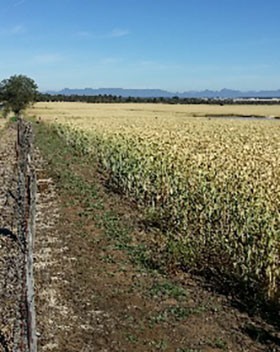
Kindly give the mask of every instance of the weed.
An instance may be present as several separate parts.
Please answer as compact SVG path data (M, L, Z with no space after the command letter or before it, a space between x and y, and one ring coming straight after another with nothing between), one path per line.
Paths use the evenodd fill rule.
M167 349L168 345L166 341L164 340L156 341L158 340L148 340L144 341L144 344L147 345L154 347L155 349L161 351L165 351Z
M134 343L138 342L138 337L136 335L130 334L128 336L127 334L126 340L129 342Z
M181 286L177 284L175 284L171 282L166 282L162 283L157 283L152 286L149 291L150 295L154 297L157 297L162 299L167 298L174 298L178 300L185 299L187 296L187 291Z
M174 351L176 352L202 352L201 350L189 348L179 348Z
M228 344L227 346L227 342L219 338L217 338L213 341L206 341L206 345L210 346L211 347L220 349L225 351L226 349L227 351Z
M215 347L220 349L225 350L227 349L227 342L221 339L217 338L214 342Z
M149 324L150 328L152 328L157 324L165 322L169 321L168 320L168 315L167 311L164 311L160 312L160 313L149 318Z
M112 264L116 263L116 260L111 255L107 255L101 258L102 263L103 262L108 263L112 263Z

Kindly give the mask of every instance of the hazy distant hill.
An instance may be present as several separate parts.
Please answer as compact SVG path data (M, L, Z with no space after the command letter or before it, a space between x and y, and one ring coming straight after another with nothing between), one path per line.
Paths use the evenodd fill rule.
M90 88L80 89L72 89L66 88L60 91L51 91L45 92L51 94L74 95L109 95L128 97L140 97L144 98L153 97L163 97L167 98L170 97L177 96L181 98L217 98L231 98L254 97L267 97L269 98L280 97L280 90L268 91L245 91L245 92L236 90L224 89L217 91L208 90L200 91L188 91L180 93L178 92L169 92L164 90L156 89L133 89L111 88L106 88L94 89Z
M141 97L145 98L150 97L171 97L177 94L168 92L163 90L157 89L133 89L111 88L106 88L94 89L90 88L80 89L70 89L66 88L56 92L52 91L46 92L51 94L74 95L89 95L87 96L96 95L110 95L126 97Z

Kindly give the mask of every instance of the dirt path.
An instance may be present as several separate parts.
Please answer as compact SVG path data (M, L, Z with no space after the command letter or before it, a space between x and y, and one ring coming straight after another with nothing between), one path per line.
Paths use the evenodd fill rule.
M237 309L234 298L215 293L210 285L198 278L193 278L184 273L161 265L150 249L157 235L144 228L141 218L134 206L107 190L104 176L98 173L92 160L81 157L49 130L40 125L36 127L37 145L40 149L37 153L38 183L39 188L36 242L35 246L36 264L35 270L38 342L38 351L74 352L99 351L165 351L169 352L228 351L268 352L280 351L280 337L276 321L270 325L256 314L250 317L246 310Z
M0 351L12 351L12 348L16 348L21 333L19 323L21 307L22 280L18 275L23 271L19 259L22 255L22 249L18 237L17 208L16 203L18 183L17 176L17 163L15 147L16 135L16 128L10 127L6 130L0 130Z
M60 200L55 186L53 180L42 170L48 167L37 150L37 165L38 183L35 252L35 263L34 267L35 271L36 291L37 329L37 333L39 337L39 351L67 351L61 348L60 339L68 330L72 331L76 325L76 319L70 304L65 298L62 293L64 285L70 288L71 283L66 281L65 276L65 272L71 260L75 260L75 258L68 258L64 235L59 227L64 221L61 215Z

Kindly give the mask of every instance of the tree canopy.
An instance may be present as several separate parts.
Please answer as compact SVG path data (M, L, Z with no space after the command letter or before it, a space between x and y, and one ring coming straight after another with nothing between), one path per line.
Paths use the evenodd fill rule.
M0 84L0 100L2 100L6 110L11 111L18 115L30 104L36 101L37 93L37 85L34 80L26 76L22 75L14 75L7 79L4 79Z

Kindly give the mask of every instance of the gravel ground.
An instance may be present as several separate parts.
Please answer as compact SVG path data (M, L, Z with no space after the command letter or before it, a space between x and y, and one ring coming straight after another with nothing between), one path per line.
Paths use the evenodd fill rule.
M20 263L23 255L21 246L18 237L17 207L18 177L16 153L15 147L16 135L16 128L10 127L0 132L0 351L10 351L17 346L20 340L21 331L19 322L21 317L22 308L21 303L22 288L21 275L23 268Z

